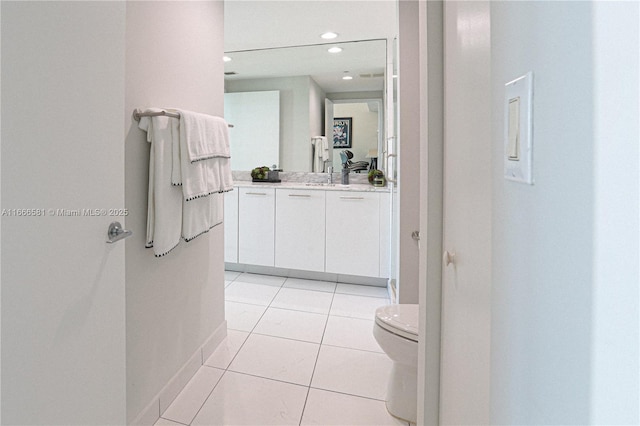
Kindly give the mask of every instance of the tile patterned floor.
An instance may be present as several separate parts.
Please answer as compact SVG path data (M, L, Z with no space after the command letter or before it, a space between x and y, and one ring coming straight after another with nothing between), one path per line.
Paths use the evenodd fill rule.
M379 347L372 334L374 312L377 307L389 303L386 289L382 288L243 273L227 272L225 276L228 336L163 414L156 425L343 425L409 425L387 414L384 399L391 362Z

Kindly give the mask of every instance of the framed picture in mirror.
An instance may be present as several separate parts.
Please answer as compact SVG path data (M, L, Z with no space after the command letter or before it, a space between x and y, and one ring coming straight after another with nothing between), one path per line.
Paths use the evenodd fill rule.
M333 133L333 148L352 148L352 117L344 117L342 118L334 118Z

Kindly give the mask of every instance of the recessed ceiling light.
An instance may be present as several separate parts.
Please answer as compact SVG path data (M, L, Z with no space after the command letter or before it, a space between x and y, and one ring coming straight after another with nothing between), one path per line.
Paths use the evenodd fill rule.
M225 62L229 62L233 59L227 56L223 56L223 61Z
M344 80L352 80L353 78L353 77L349 75L346 75L341 78Z
M323 34L322 33L321 38L326 39L333 39L337 37L338 35L337 33L331 32L327 32Z
M343 49L339 47L335 46L328 49L328 52L333 53L338 53L342 51Z

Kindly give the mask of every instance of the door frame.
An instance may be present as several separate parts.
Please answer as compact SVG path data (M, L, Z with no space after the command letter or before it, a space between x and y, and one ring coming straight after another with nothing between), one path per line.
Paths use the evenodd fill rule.
M420 237L419 260L419 321L420 339L418 365L418 425L439 425L440 381L441 296L442 275L443 207L444 94L443 19L444 3L440 0L434 0L427 2L419 2L419 14L417 22L419 29L419 51L415 52L419 58L420 82L415 82L420 91Z

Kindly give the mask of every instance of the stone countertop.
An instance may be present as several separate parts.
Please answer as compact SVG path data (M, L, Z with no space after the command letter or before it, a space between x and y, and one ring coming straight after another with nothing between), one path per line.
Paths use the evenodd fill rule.
M322 190L333 191L355 191L378 192L389 192L389 186L379 187L374 187L373 185L366 183L355 183L347 185L344 185L337 183L330 184L317 182L290 182L284 181L279 183L271 182L257 182L238 180L234 182L234 186L239 187L288 189Z

